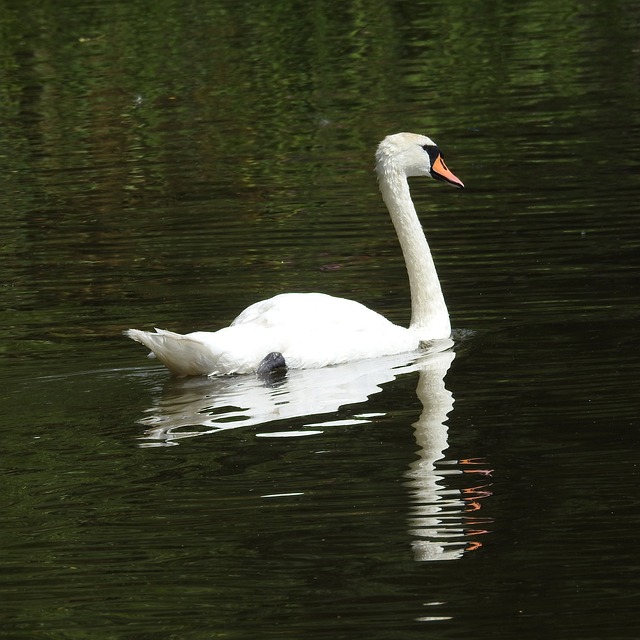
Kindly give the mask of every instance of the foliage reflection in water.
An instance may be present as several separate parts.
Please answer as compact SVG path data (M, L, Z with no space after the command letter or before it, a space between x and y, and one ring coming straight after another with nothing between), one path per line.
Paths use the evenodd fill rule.
M285 0L265 3L122 0L20 3L0 2L0 228L2 232L0 335L3 421L0 634L14 638L248 638L260 634L269 638L522 638L637 639L638 557L638 267L640 5L637 0L499 3L440 0L292 3ZM425 404L422 410L434 424L424 431L415 392L418 370L385 374L351 397L368 399L318 414L301 399L297 418L285 384L267 391L247 381L195 382L192 391L141 365L142 354L119 336L129 325L185 331L223 327L246 305L282 291L320 291L361 301L402 325L408 318L406 273L372 174L372 153L382 136L404 129L436 137L468 188L463 195L417 183L412 194L429 235L454 325L477 332L466 346L459 345L445 383L457 401L446 422ZM415 562L418 557L462 557L458 562ZM265 406L276 417L258 422Z

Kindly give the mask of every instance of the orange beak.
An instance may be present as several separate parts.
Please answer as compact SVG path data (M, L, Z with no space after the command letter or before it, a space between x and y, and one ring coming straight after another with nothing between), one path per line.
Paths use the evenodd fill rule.
M433 178L441 180L459 188L464 188L463 182L454 175L447 167L441 155L439 154L433 163L431 169L431 174Z

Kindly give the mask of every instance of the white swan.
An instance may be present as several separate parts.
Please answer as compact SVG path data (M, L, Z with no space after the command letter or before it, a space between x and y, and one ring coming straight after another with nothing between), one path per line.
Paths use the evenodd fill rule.
M357 360L414 351L425 341L449 338L451 329L448 313L430 250L411 199L407 178L414 176L430 176L460 188L465 186L446 166L438 148L430 138L412 133L399 133L387 137L379 144L376 154L376 169L381 193L395 227L404 257L409 278L412 312L409 329L398 326L358 302L319 293L294 293L282 294L249 306L229 326L214 332L195 332L184 335L158 329L154 333L133 329L125 330L125 335L145 345L175 376L263 373L273 368L316 368Z

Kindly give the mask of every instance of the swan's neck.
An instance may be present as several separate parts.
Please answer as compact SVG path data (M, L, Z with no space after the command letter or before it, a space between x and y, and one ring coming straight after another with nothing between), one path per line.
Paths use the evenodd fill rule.
M408 182L404 174L392 170L379 173L380 190L396 230L403 254L409 279L412 310L410 329L416 332L425 340L450 337L451 329L448 312L429 246L425 236L411 198Z

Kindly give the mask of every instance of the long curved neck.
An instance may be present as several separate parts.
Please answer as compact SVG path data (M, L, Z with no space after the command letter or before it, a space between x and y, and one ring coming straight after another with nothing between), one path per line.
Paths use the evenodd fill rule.
M406 176L396 170L379 171L380 190L396 230L405 261L410 287L412 311L410 329L416 331L422 339L429 340L450 337L451 329L448 312L430 249L412 201Z

